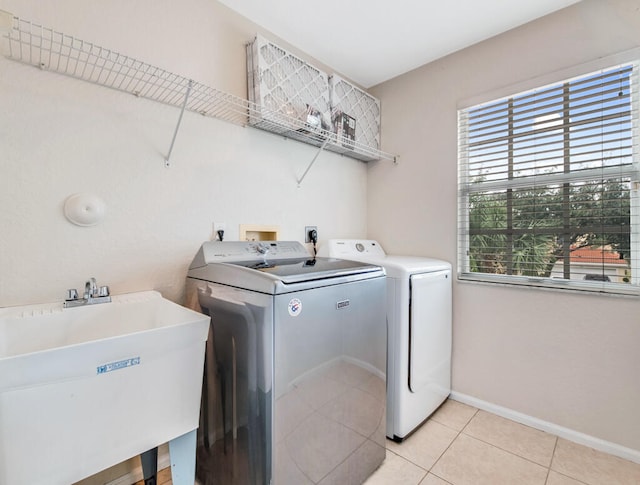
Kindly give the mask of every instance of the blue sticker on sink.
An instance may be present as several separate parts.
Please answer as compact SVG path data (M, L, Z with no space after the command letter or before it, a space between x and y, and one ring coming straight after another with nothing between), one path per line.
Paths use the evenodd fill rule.
M139 365L141 360L139 356L135 357L118 361L101 365L97 367L97 374L102 374L113 371L134 366L135 365Z

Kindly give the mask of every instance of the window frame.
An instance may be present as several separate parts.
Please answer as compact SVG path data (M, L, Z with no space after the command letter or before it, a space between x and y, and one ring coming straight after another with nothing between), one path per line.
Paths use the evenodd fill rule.
M630 53L625 53L621 62L620 56L599 60L597 68L591 64L568 70L572 74L565 77L560 73L554 74L555 78L545 77L546 83L536 84L536 80L530 80L530 85L523 89L516 86L508 91L509 95L493 97L489 94L485 95L483 101L470 100L458 107L458 224L457 228L458 260L458 280L463 281L534 287L550 289L573 290L611 294L640 295L640 194L640 129L638 119L640 115L640 63L634 59L640 59L640 49L635 49ZM584 180L605 180L622 177L630 177L630 267L633 280L629 283L617 283L563 279L555 279L550 277L525 276L509 274L496 274L471 271L469 252L471 232L469 228L470 222L469 198L473 191L469 173L469 154L466 136L465 113L474 108L515 98L534 90L538 90L553 85L564 85L589 76L598 71L605 71L623 66L632 65L631 103L632 127L632 163L609 168L586 170L579 175L570 172L539 176L548 187L554 182L567 187L569 182ZM506 190L508 194L512 188L531 188L537 185L530 180L537 178L534 176L483 182L483 189L474 192L485 192L486 187ZM566 276L566 265L570 264L569 248L565 248L564 263ZM563 214L569 208L564 206L569 202L563 202ZM564 229L571 229L565 222ZM568 116L565 108L562 116ZM513 225L510 231L503 231L513 233ZM510 125L513 118L509 117Z

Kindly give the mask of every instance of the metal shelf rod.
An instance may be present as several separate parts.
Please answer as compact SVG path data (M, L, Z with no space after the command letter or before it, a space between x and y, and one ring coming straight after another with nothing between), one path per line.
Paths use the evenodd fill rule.
M322 151L324 150L326 146L329 141L329 138L326 138L322 145L320 146L311 162L310 163L299 180L297 180L298 188L300 188L302 182Z
M168 168L170 167L170 160L171 156L174 146L177 134L179 130L182 120L183 115L186 107L193 84L193 80L189 80L183 103L181 109L177 124L174 132L169 150L166 158L165 159L165 167Z

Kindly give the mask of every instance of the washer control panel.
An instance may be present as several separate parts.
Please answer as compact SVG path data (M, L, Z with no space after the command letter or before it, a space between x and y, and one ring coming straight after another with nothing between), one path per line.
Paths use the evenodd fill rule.
M310 254L306 248L299 242L295 241L206 241L201 247L190 267L191 269L211 263L238 262L279 259L280 260L309 258Z

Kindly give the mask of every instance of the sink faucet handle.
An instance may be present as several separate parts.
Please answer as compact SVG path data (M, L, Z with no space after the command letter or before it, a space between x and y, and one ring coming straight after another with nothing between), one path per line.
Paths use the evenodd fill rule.
M110 291L108 286L101 286L99 289L99 293L97 294L101 297L109 296L110 295Z
M68 301L77 300L78 298L78 293L77 289L68 289L67 292L67 299Z

